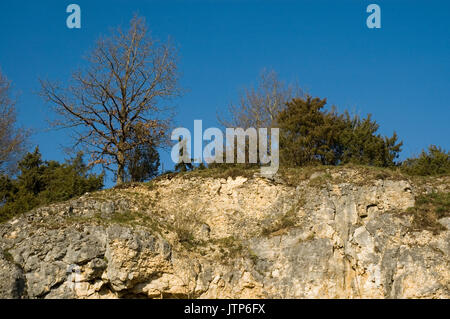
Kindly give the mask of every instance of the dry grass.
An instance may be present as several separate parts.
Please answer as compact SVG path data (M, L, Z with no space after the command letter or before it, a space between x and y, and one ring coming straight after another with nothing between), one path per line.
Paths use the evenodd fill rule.
M412 221L411 230L414 231L428 230L436 234L446 229L443 225L438 222L438 220L444 217L450 217L450 193L442 193L435 192L428 194L419 196L416 200L415 206L407 210L405 214L412 215Z

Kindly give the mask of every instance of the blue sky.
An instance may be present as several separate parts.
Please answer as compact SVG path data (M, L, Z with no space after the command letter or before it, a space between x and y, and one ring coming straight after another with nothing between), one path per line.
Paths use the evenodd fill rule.
M381 126L380 133L390 135L395 130L404 142L402 158L418 153L429 144L438 144L450 150L450 5L450 1L378 0L367 1L361 0L259 1L255 0L229 1L162 1L124 0L94 1L90 0L42 1L0 1L0 67L14 84L16 91L20 93L18 106L20 124L35 129L31 144L39 145L45 159L63 160L66 156L59 147L68 143L68 132L47 130L48 107L38 95L40 78L65 81L76 68L83 66L82 56L92 48L97 38L109 32L110 28L120 25L126 26L135 12L145 17L153 35L161 39L172 38L178 47L182 74L180 85L189 91L176 102L178 108L177 125L192 128L194 119L203 119L203 127L217 126L216 113L224 110L231 101L236 100L240 89L255 82L263 68L273 68L284 81L295 81L314 96L325 97L340 110L348 109L363 115L371 112ZM71 3L79 4L82 11L82 28L77 30L66 28L66 7ZM368 15L366 8L369 3L377 3L381 8L382 29L368 29L365 22ZM168 154L163 154L163 160L167 169L172 166Z

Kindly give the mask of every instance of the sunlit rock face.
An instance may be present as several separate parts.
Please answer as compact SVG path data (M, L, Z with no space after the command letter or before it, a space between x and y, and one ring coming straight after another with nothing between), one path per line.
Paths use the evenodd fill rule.
M347 170L313 175L293 185L280 178L245 177L223 178L192 176L162 178L149 184L142 184L85 195L78 199L37 209L0 225L0 297L5 298L310 298L450 298L450 236L448 217L440 221L444 227L438 232L412 228L412 217L406 211L414 205L417 194L425 189L406 179L366 178L362 184L358 171ZM448 191L448 179L427 188Z

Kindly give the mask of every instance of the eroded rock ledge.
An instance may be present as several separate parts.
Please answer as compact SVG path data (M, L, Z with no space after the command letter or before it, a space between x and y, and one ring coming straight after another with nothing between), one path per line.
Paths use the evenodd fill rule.
M450 298L450 236L448 216L439 221L444 227L439 232L423 229L414 229L411 216L405 210L413 206L418 193L436 188L448 191L448 179L443 179L439 185L420 187L405 179L374 178L363 183L356 183L358 172L347 171L315 174L294 186L281 180L256 177L217 178L201 177L177 177L121 189L106 190L63 203L41 208L0 225L0 297L5 298L335 298Z

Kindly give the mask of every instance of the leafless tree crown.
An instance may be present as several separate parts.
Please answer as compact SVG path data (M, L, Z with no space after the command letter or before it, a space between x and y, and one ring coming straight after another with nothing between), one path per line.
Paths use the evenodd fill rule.
M245 129L250 127L259 128L267 128L274 127L277 114L284 108L286 103L294 97L298 97L303 95L302 91L297 85L287 85L283 82L279 80L276 72L272 70L268 70L264 69L261 73L257 86L246 88L241 92L238 104L232 104L228 107L229 121L223 115L218 118L219 122L226 127L240 127Z
M176 52L169 42L164 43L156 40L150 36L143 19L135 16L131 21L129 29L125 32L120 28L116 29L110 37L100 38L92 52L87 57L87 68L74 73L70 84L63 88L57 84L47 81L41 81L42 94L50 103L59 117L54 123L57 127L74 128L75 145L83 146L91 156L91 164L101 164L110 169L114 166L117 176L117 183L122 183L127 153L142 144L158 146L167 138L166 134L172 120L172 109L164 103L179 94Z
M15 170L15 165L24 151L24 143L28 134L25 130L16 127L16 113L15 102L11 92L11 82L0 72L0 174L11 173Z

